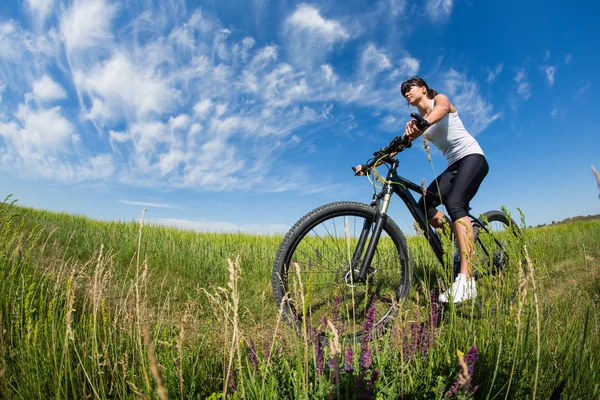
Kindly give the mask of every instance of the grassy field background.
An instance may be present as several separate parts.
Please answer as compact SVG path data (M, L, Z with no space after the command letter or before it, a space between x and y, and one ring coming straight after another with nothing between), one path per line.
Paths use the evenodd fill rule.
M496 305L507 299L486 299L479 311L469 307L442 309L432 298L433 280L446 274L423 239L416 237L407 239L415 273L410 297L389 333L364 344L338 343L333 336L326 347L309 335L298 337L281 319L272 297L270 276L274 257L282 237L239 234L198 233L131 222L99 222L82 217L17 207L8 200L0 205L0 398L261 398L551 398L600 398L600 220L582 221L525 229L526 245L534 272L523 280L523 290L511 306L499 312Z

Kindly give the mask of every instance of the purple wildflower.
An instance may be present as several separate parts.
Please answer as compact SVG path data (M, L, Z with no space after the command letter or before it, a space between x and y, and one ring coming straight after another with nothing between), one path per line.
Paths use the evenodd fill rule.
M372 359L371 350L369 347L369 343L371 339L376 309L375 303L376 295L374 295L373 298L372 303L368 310L365 318L364 329L364 334L362 342L361 350L361 354L360 361L361 371L365 371L370 367L372 363Z
M411 357L410 352L409 342L407 340L405 335L402 340L403 344L403 353L404 359L408 359Z
M464 359L468 366L469 375L473 376L472 375L474 370L475 363L477 362L478 358L478 352L477 347L475 344L466 354Z
M320 264L321 262L321 254L319 248L316 248L315 250L315 254L317 262L318 263Z
M353 372L354 370L353 364L354 354L353 349L351 345L349 345L345 353L345 360L344 371L349 374Z
M431 299L430 320L430 326L433 333L433 329L437 328L438 324L439 316L439 308L437 296L436 296L434 291L430 291Z
M416 322L412 322L414 323L411 323L410 338L411 343L410 350L410 358L414 357L417 353L417 341L418 343L417 336L417 332L418 328Z
M375 384L380 374L380 371L378 370L374 370L371 375L371 378L369 384L369 388L372 392L374 390Z
M361 371L365 371L371 367L372 363L372 357L370 348L367 345L365 350L364 348L361 356L360 361Z
M374 295L371 305L368 310L366 316L364 326L364 334L363 345L368 344L371 338L372 331L375 317L376 307L375 305L376 295Z
M374 370L371 374L370 378L366 383L362 373L358 378L357 377L355 390L356 394L354 398L361 400L370 400L374 398L375 384L380 374L380 370Z
M272 329L269 329L267 340L263 342L263 351L265 359L269 359L271 354L270 355L271 349L271 343L272 343L274 339L273 337L273 333Z
M478 386L471 387L472 378L476 361L478 360L478 352L475 344L465 355L463 360L467 367L467 372L465 376L464 368L460 365L460 370L458 375L455 381L451 387L446 394L447 397L452 397L456 395L462 387L467 392L474 393L478 388Z
M336 366L336 362L334 358L335 357L330 357L328 361L328 367L330 368L334 368L335 364Z
M316 372L318 376L322 374L323 373L324 363L324 359L323 348L320 337L317 337L317 338L315 342L315 348L316 368Z
M342 298L339 294L336 298L334 305L332 318L332 322L336 328L337 329L338 328L339 314L339 306L341 303Z
M254 342L253 341L251 337L249 340L250 348L250 352L249 359L250 357L250 362L253 368L256 369L258 368L258 359Z

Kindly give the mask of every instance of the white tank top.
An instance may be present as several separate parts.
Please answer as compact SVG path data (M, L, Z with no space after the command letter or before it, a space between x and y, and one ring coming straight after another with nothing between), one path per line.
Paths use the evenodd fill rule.
M471 154L479 154L484 155L483 151L473 136L468 133L458 115L458 112L449 112L443 119L432 125L424 133L428 139L441 151L448 161L448 166L464 157ZM435 100L432 100L432 105L435 106Z

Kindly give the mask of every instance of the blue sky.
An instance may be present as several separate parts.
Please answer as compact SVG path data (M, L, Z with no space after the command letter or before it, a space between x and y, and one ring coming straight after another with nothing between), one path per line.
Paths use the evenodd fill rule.
M520 1L488 2L440 0L330 1L190 1L30 0L0 4L0 180L3 196L12 192L21 205L85 215L96 219L129 221L138 218L145 207L147 221L193 229L256 232L283 232L310 209L328 202L346 200L369 202L373 190L367 179L354 177L349 167L366 161L373 152L402 131L411 111L399 93L400 83L416 73L453 102L468 130L477 137L488 159L491 170L471 205L477 213L506 206L510 210L523 209L529 224L535 225L574 216L600 213L599 191L590 165L600 166L600 142L595 95L598 85L600 6L593 2L526 2ZM445 159L435 150L430 164L420 141L401 156L400 173L415 182L430 181L446 167ZM413 222L398 198L391 204L391 215L410 234Z

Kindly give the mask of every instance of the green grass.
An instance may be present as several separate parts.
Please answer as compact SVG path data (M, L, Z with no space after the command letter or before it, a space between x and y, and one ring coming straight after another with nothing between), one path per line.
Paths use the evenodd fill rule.
M600 221L581 221L525 230L526 243L534 271L523 283L524 290L515 302L490 296L475 303L443 310L437 328L431 324L431 291L447 274L422 238L407 238L414 269L411 295L389 332L367 344L373 364L361 367L359 357L368 348L354 345L353 373L344 372L344 355L350 343L341 343L338 349L333 334L319 353L310 337L297 337L289 326L280 321L271 291L271 267L282 236L198 233L154 226L142 226L136 222L98 222L81 217L22 208L2 202L0 212L0 398L160 398L220 398L225 391L232 398L352 398L361 392L371 398L444 398L460 371L457 349L465 353L476 344L479 355L470 378L476 393L459 392L458 397L493 398L548 398L564 379L562 398L599 398L600 386ZM256 359L250 356L254 346Z

